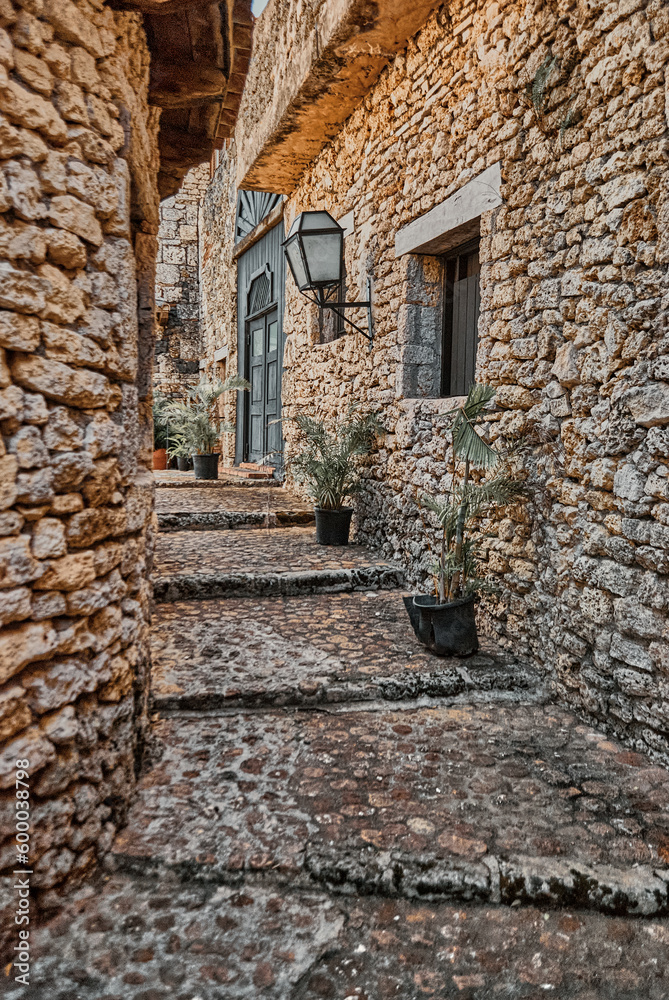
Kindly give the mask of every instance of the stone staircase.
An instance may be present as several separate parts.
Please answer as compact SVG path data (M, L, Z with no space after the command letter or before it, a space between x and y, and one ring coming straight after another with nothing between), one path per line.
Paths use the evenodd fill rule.
M568 1000L666 1000L669 933L669 773L551 703L542 680L530 666L485 640L479 653L464 660L435 658L416 643L404 608L401 570L360 546L333 549L316 546L308 508L284 489L187 482L157 488L159 525L152 647L152 730L137 799L108 859L107 870L78 894L62 918L37 933L34 996L41 1000L161 999L269 1000L416 1000L420 997L529 1000L546 995Z
M257 463L245 462L247 463L240 463L239 466L228 467L223 470L223 476L258 481L274 479L275 468L270 465L265 465Z

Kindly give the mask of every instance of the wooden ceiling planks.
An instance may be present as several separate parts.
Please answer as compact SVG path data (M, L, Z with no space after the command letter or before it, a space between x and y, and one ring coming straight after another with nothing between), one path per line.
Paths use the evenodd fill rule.
M233 132L251 55L253 23L250 0L221 0L213 3L209 0L111 0L116 9L137 11L143 14L152 59L149 93L150 103L161 108L159 191L163 198L177 192L185 173L192 167L207 160Z

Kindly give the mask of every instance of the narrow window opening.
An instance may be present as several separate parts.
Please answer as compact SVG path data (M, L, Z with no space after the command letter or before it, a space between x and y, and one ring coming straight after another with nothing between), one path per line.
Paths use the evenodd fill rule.
M446 397L465 395L475 380L476 356L478 341L478 323L480 308L480 287L479 238L459 247L445 258L444 277L444 311L442 341L441 395Z

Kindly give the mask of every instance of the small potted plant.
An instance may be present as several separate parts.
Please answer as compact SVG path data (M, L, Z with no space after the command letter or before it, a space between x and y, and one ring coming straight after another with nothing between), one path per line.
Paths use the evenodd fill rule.
M157 391L154 395L152 408L153 416L153 457L152 466L154 470L161 471L167 469L167 450L169 429L166 408L169 402Z
M184 443L184 451L192 456L196 479L217 479L219 455L218 448L221 434L235 430L233 426L221 419L217 411L217 401L222 394L229 391L240 391L250 389L250 382L236 374L223 381L208 382L205 378L188 391L186 400L172 402L167 409L174 435Z
M191 463L191 448L190 443L185 434L178 431L170 441L167 451L170 459L176 458L177 464L178 471L188 471Z
M442 656L467 656L478 649L474 601L479 590L492 588L478 574L477 553L480 543L475 534L477 523L482 517L490 517L526 493L525 482L511 470L503 452L485 441L476 429L496 391L491 387L479 384L472 387L464 404L451 412L454 418L451 426L452 466L451 488L445 497L422 497L422 505L434 514L439 525L439 555L432 568L435 586L435 594L423 594L403 599L418 639L433 652ZM481 478L473 482L471 470L479 470Z
M304 449L290 461L290 468L296 480L305 484L308 492L315 502L316 542L323 545L347 545L353 509L344 505L346 500L362 489L360 458L373 450L377 436L383 430L375 412L361 417L350 411L346 418L328 429L320 422L304 414L296 416L295 421L304 438Z

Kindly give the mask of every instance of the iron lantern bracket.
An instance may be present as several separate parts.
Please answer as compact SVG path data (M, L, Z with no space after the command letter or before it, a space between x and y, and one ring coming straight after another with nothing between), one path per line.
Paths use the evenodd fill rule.
M367 289L368 297L366 300L355 302L349 302L331 301L327 299L325 293L320 288L317 297L313 298L304 292L306 297L323 309L329 309L342 319L346 323L367 339L370 343L370 348L373 341L373 324L371 290L371 279L367 278ZM349 320L341 310L352 308L367 308L367 315L368 327L367 331L363 329L351 320Z

